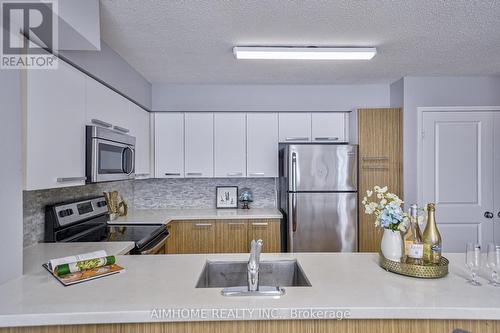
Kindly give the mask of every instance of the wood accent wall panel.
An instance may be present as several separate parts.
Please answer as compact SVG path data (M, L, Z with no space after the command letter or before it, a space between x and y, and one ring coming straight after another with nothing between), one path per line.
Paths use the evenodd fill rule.
M279 219L254 219L248 221L248 230L247 253L250 249L250 244L251 240L256 239L262 239L264 243L263 245L262 252L273 253L277 252L281 252L280 221Z
M246 253L248 250L248 221L239 219L240 220L231 220L217 221L216 234L216 244L215 248L217 253Z
M388 186L389 190L402 198L403 192L403 149L402 108L382 108L378 109L358 109L359 158L359 251L364 252L378 252L380 247L381 232L377 231L374 226L374 216L365 214L361 202L367 191L376 185L383 186Z
M500 321L446 320L353 320L349 319L339 320L309 320L239 321L195 322L160 323L126 324L113 324L58 326L24 327L18 328L0 328L0 333L127 333L231 333L235 332L244 333L248 332L289 333L369 333L452 333L454 329L458 328L475 333L500 333Z

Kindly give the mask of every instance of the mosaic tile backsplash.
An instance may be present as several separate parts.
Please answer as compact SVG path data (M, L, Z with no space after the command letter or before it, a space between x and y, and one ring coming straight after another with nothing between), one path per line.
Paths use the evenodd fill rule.
M71 187L23 192L23 218L24 238L23 242L25 247L43 241L44 233L45 205L85 197L101 195L103 191L119 191L128 203L130 207L144 209L167 208L171 209L194 208L215 208L215 194L216 186L237 186L241 189L247 187L251 189L255 200L250 206L257 208L272 208L277 207L277 179L271 178L253 178L249 179L237 178L202 178L198 179L155 179L102 183Z

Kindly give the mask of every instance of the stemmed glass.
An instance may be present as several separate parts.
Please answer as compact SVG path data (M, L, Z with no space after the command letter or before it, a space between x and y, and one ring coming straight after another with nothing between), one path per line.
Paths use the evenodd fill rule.
M469 283L475 286L481 286L481 284L477 278L478 272L481 266L481 249L480 245L471 243L467 243L466 250L466 267L470 270L471 274L471 280L469 280Z
M498 270L500 267L500 246L490 243L489 245L488 243L487 261L486 265L491 271L491 277L490 284L491 284L496 287L500 287L499 277L498 274Z

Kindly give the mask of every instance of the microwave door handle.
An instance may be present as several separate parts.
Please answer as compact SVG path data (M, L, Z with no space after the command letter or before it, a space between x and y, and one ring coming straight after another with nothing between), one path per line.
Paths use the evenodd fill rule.
M130 175L134 170L134 163L135 157L134 150L129 147L125 147L122 152L122 171L128 175ZM131 154L131 157L130 170L127 169L126 153L127 150L129 150Z

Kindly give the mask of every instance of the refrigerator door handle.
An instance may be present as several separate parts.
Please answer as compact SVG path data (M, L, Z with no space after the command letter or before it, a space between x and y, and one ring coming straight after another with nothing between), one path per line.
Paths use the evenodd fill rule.
M296 152L293 152L292 155L292 160L291 167L292 165L291 176L291 189L294 193L297 189L297 159Z
M297 195L298 194L294 193L292 195L292 231L295 232L297 231Z

